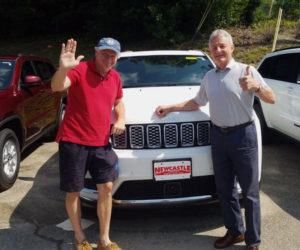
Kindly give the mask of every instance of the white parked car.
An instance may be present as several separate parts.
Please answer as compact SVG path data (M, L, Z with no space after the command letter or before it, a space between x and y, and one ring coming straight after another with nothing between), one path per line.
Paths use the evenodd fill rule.
M161 119L156 116L155 109L160 105L174 104L194 97L198 91L205 73L214 68L214 64L206 54L200 51L145 51L143 52L123 52L115 68L120 74L122 81L124 95L123 99L126 111L126 133L119 136L112 136L111 141L112 145L118 156L119 177L114 186L113 193L113 200L115 204L136 204L177 203L201 201L215 198L216 192L211 156L210 133L211 124L208 106L203 107L199 110L186 112L173 112ZM82 201L97 201L97 193L95 186L87 174L85 189L81 193ZM259 140L261 142L259 121L256 119ZM261 146L259 158L261 163Z
M270 129L278 131L290 137L300 141L300 65L300 48L291 48L289 49L280 50L266 55L261 61L258 66L258 70L268 84L274 91L276 98L276 103L273 105L267 104L263 102L256 101L254 106L262 124L262 129L263 139L265 143L269 142L271 138Z

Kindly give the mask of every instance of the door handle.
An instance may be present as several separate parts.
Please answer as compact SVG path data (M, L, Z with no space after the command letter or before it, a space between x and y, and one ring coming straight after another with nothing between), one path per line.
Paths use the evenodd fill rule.
M294 123L294 127L295 126L300 128L300 124Z

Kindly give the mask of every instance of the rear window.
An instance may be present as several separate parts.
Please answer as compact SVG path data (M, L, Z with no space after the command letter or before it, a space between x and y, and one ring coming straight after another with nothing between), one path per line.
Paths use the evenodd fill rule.
M15 61L9 60L0 60L0 89L6 89L10 87L12 81L14 69L15 67Z
M284 54L266 58L260 66L258 70L263 77L266 78L282 81L294 83L296 83L299 72L300 58L300 54L298 53L293 53L289 54Z
M200 85L205 74L214 67L210 60L205 56L188 56L176 55L174 56L161 55L157 56L141 56L120 58L114 68L119 72L122 82L123 87L140 87L163 86Z

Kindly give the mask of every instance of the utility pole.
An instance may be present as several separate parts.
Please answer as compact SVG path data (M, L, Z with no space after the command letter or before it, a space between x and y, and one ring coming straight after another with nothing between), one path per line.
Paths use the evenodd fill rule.
M196 36L196 35L199 31L205 20L210 11L213 4L215 0L210 0L209 4L208 4L204 13L201 20L200 21L198 26L196 30L192 39L192 42Z
M277 40L280 26L281 19L282 13L282 8L279 8L278 16L276 24L275 32L274 37L272 49L272 53L275 49Z
M272 17L271 16L272 9L274 1L275 0L271 0L271 3L269 11L268 18Z

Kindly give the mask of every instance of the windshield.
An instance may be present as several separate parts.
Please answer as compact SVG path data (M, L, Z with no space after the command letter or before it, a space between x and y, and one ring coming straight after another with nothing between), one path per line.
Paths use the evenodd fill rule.
M10 86L12 79L15 65L15 61L9 60L0 60L0 89L6 89Z
M161 86L165 86L200 85L205 74L214 67L210 60L205 56L163 55L156 56L146 56L128 57L120 58L114 68L119 72L122 82L123 87L140 87Z

